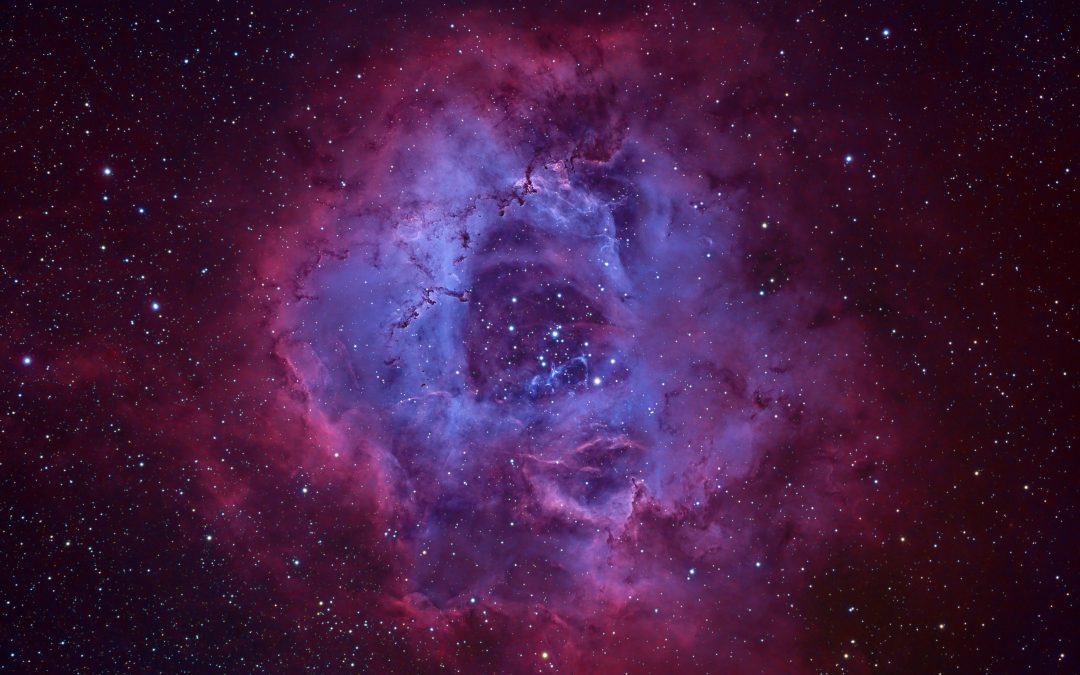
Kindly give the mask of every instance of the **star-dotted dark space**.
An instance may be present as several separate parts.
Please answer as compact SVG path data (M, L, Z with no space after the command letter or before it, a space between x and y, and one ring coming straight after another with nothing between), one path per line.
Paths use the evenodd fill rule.
M1078 56L1069 3L645 3L17 3L4 8L0 364L5 382L0 427L0 669L10 672L1076 673L1076 477Z

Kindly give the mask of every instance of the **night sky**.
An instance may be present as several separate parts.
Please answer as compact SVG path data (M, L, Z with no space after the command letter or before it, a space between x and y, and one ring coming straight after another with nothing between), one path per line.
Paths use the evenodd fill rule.
M2 10L0 138L0 671L22 673L544 673L1077 673L1077 432L1079 57L1071 2L694 3L339 3L296 9L285 3L17 3Z

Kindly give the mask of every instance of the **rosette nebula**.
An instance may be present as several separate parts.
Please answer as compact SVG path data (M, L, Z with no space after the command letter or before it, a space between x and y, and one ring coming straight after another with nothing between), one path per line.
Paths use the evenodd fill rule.
M878 521L858 522L882 462L893 454L901 431L886 403L888 371L871 362L862 325L842 312L807 233L812 225L780 190L790 168L764 166L747 146L756 134L781 145L792 131L712 102L725 87L747 87L754 74L739 46L703 40L650 60L646 37L629 29L565 30L560 38L494 29L467 54L454 56L452 39L424 47L448 59L389 73L388 95L374 102L370 118L317 150L324 206L307 224L308 250L281 285L289 291L276 316L277 350L306 409L333 437L326 450L357 466L380 509L381 548L393 552L399 577L397 607L438 632L433 641L460 640L458 625L516 624L523 633L498 660L522 666L545 647L560 660L620 671L630 659L678 659L704 666L727 661L717 647L766 639L760 657L780 668L800 637L777 596L807 583L805 559L842 527L842 538L866 537ZM747 91L745 107L768 109L778 92ZM678 92L656 73L678 67ZM724 72L727 84L710 81L704 66Z
M132 94L137 110L123 110L119 74L89 87L84 114L102 105L125 120L105 132L115 147L86 146L73 155L75 195L28 191L4 215L33 256L5 253L4 270L25 311L9 314L10 410L4 423L5 555L12 558L5 665L25 671L766 673L1067 671L1074 660L1068 543L1068 482L1073 298L1044 286L1068 267L1055 222L1075 211L1075 179L1061 157L1054 112L1017 134L1027 147L1047 149L1033 179L997 135L960 113L944 71L931 75L927 60L948 35L940 17L892 25L878 12L686 7L321 10L236 18L187 11L131 16L137 26L175 22L187 37L219 33L237 46L180 48L164 33L152 39L171 65L121 56L125 68L160 85L180 67L176 97ZM953 46L958 62L975 64L970 103L1012 54ZM82 74L81 49L120 25L103 15L55 57ZM997 87L1028 87L1020 75Z

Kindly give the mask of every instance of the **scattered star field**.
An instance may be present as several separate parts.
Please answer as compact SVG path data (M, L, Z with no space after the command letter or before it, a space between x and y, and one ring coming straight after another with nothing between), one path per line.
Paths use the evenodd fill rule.
M1077 673L1077 238L1078 52L1068 3L535 3L423 2L13 5L5 10L0 228L0 364L6 384L0 409L0 671L24 673L1020 673Z

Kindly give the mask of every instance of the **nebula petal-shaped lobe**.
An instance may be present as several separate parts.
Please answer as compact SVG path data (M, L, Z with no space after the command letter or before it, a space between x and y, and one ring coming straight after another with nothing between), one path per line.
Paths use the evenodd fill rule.
M376 518L392 544L396 583L380 591L389 612L435 632L417 637L418 658L463 658L450 637L498 642L491 621L526 632L527 649L499 643L483 657L508 669L531 668L540 651L575 669L616 670L682 662L750 670L772 667L801 669L799 636L783 599L801 591L817 546L836 537L858 538L874 517L864 510L867 471L893 454L897 439L879 398L880 367L870 365L861 325L834 312L838 300L808 239L810 228L774 188L787 176L784 164L761 154L788 131L765 115L772 91L723 113L710 101L751 86L759 75L737 45L694 44L711 58L686 62L651 54L643 25L531 35L493 24L465 51L439 39L420 43L430 56L380 70L378 92L354 92L370 109L354 129L332 129L314 171L322 205L296 233L310 244L301 257L269 250L263 266L284 295L273 327L279 355L298 383L304 414L318 420L328 453L363 469L380 514L343 513L341 517ZM776 198L774 214L761 221L761 203ZM318 471L323 480L338 480L332 461ZM727 68L722 82L709 73L712 66ZM678 88L663 74L678 68Z

